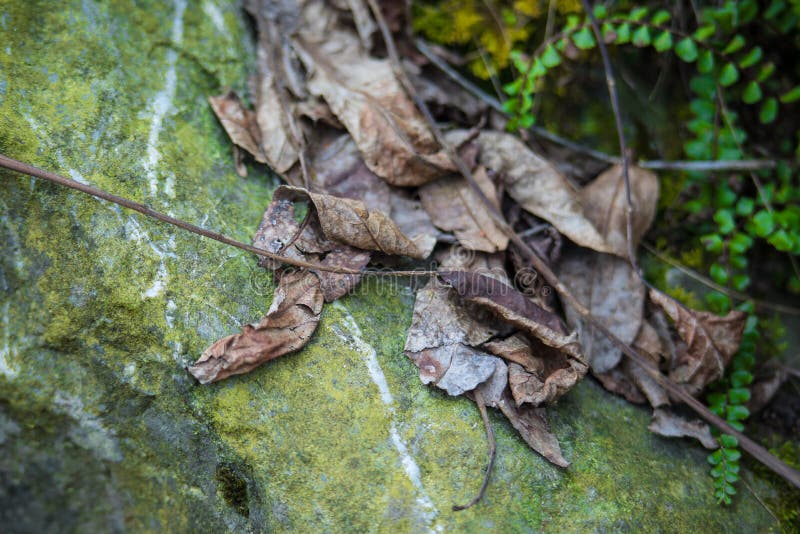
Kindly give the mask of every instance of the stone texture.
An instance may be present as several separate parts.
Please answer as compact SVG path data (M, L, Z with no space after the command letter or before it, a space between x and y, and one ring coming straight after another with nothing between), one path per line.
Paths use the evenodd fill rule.
M553 412L553 427L572 466L567 471L553 467L527 448L500 416L493 417L499 443L496 469L485 502L465 512L450 512L452 504L466 502L478 488L487 450L476 407L420 384L415 366L401 354L413 304L413 291L395 280L367 280L356 294L324 310L321 326L306 350L270 363L248 375L200 387L184 370L211 342L264 315L271 301L271 279L249 255L28 177L0 171L0 523L5 531L309 531L540 530L763 531L773 527L772 519L743 485L732 509L715 506L703 451L688 442L669 441L647 433L649 414L607 394L589 380L565 397ZM229 143L205 100L229 86L243 91L253 50L236 2L209 0L201 2L22 2L0 1L0 152L146 203L248 242L277 183L267 172L253 167L247 180L235 175ZM749 484L763 497L774 491L748 473Z

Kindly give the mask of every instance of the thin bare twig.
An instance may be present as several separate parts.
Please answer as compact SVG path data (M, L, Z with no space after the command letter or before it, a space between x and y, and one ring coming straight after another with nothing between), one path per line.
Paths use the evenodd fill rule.
M753 440L735 429L726 421L712 412L704 405L667 377L645 357L622 341L600 322L564 285L550 268L510 227L499 211L479 188L469 167L447 142L435 122L427 106L410 82L398 55L396 45L376 0L367 0L383 36L394 72L425 118L431 131L439 144L446 152L499 227L520 250L526 259L577 313L597 329L628 357L639 365L663 387L670 393L684 402L701 417L724 433L734 436L738 439L742 449L796 487L800 488L800 472L790 467Z
M483 481L478 493L471 501L464 505L453 505L452 511L461 511L470 508L482 499L488 486L496 457L496 443L494 433L488 415L485 402L479 389L473 390L474 399L479 408L480 414L484 424L489 448L489 459Z
M652 170L688 171L706 172L723 171L751 171L776 168L777 163L773 160L726 160L704 161L666 160L639 160L636 164L640 167ZM414 42L416 47L431 63L464 89L493 109L498 112L507 115L503 109L500 100L488 94L461 74L435 53L431 47L422 39L416 38ZM621 158L585 146L557 135L539 126L533 126L527 130L534 135L566 148L572 151L612 165L623 163Z
M682 264L678 261L665 254L646 242L642 242L641 245L644 249L658 259L671 266L704 285L738 300L752 302L756 308L762 308L793 315L800 315L800 309L790 306L770 302L757 299L746 294L720 285L707 277Z
M107 192L103 190L35 167L0 154L0 167L48 181L75 190L138 212L144 215L188 231L233 247L292 266L340 274L363 275L424 276L436 275L436 271L427 270L411 271L405 271L359 270L325 265L281 256L238 241L219 233L189 223L154 210L147 206L125 198Z

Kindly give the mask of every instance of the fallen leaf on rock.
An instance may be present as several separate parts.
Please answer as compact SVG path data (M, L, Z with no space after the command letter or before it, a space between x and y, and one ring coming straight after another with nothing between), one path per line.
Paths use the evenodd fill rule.
M241 333L225 337L212 344L193 365L188 368L189 372L203 384L217 381L233 375L246 373L266 362L302 348L308 341L318 325L323 304L323 298L319 280L313 273L298 271L287 273L281 277L270 308L266 316L258 323L244 326Z
M628 258L627 219L627 208L626 191L622 165L614 165L586 186L579 192L586 216L600 232L606 242L611 248L612 253L624 258ZM659 193L659 182L657 176L652 172L630 164L628 173L630 182L631 200L634 210L632 214L632 227L633 249L635 251L642 237L651 225L655 215Z
M529 446L553 464L562 467L569 467L569 463L563 456L557 438L550 432L546 409L529 406L516 407L512 398L506 393L498 406L503 413Z
M744 312L733 310L723 317L711 313L686 309L669 297L658 291L650 290L650 299L662 308L675 324L678 334L687 345L684 351L678 355L675 367L670 370L669 378L679 384L684 385L689 393L696 396L703 390L706 385L720 378L729 362L738 349L747 316Z
M286 115L292 111L285 108L280 97L277 79L280 73L273 72L269 57L271 44L262 23L259 23L259 36L256 63L257 67L255 110L256 119L261 132L261 148L270 167L279 174L284 174L298 161L299 151L294 140L289 122L291 118Z
M391 184L401 186L414 186L423 184L455 170L454 165L435 140L425 121L396 78L389 61L370 57L355 34L343 28L330 13L330 8L320 1L308 1L303 7L299 35L295 40L295 46L309 74L307 87L311 93L324 99L353 138L367 166L376 174Z
M641 404L647 402L647 398L643 394L636 385L624 366L624 361L620 365L602 373L592 373L595 376L606 390L621 396L629 402L636 404Z
M558 276L572 291L575 296L597 319L626 344L632 343L641 327L646 295L644 285L626 259L574 247L566 249L557 270ZM567 321L576 331L594 373L604 373L616 367L622 358L622 353L611 341L582 317L570 305L565 305Z
M312 270L319 278L325 302L332 302L351 292L357 286L361 279L361 274L338 274L330 271ZM325 266L359 270L365 267L369 263L372 253L345 245L337 244L336 248L329 252L319 263Z
M531 344L526 337L521 334L515 334L505 339L495 339L488 342L483 345L486 350L495 355L500 357L509 362L518 364L528 371L532 373L540 372L542 368L542 362L533 355Z
M510 239L497 225L480 199L463 177L452 175L427 184L420 188L419 193L422 204L432 219L435 225L445 231L453 232L461 245L468 249L489 252L505 250ZM499 201L496 189L483 168L479 166L472 175L485 196L499 206Z
M232 142L249 153L260 163L268 163L267 159L261 147L261 134L254 112L245 108L238 95L233 90L228 93L208 99L213 110Z
M653 408L657 408L669 404L669 398L663 387L644 369L633 361L626 359L623 363L625 370ZM646 357L658 368L661 361L666 359L665 350L658 331L651 325L649 321L645 320L633 344L633 348Z
M564 235L579 245L603 252L613 252L598 230L584 214L578 193L552 164L532 151L519 139L512 134L490 131L483 131L476 140L480 147L480 163L502 175L507 193L527 211L551 223Z
M559 276L593 315L625 344L632 344L642 325L646 294L644 285L628 260L627 233L627 209L626 190L621 166L617 165L609 169L579 192L584 208L584 213L616 255L605 254L572 247L566 252L558 270ZM632 202L635 207L632 219L632 232L635 246L652 223L658 199L659 187L657 176L650 172L631 165L629 172ZM586 321L571 306L564 306L568 321L578 332L594 373L606 373L618 365L623 354L608 338Z
M575 334L567 335L565 328L559 317L535 304L526 296L501 280L476 272L441 270L438 275L442 280L454 288L465 301L472 302L493 312L499 318L536 338L546 345L560 350L581 363L585 360Z
M403 233L387 214L376 210L368 210L363 202L355 200L310 192L300 187L280 186L272 197L281 200L300 200L309 201L315 212L323 234L328 239L360 249L378 251L388 255L399 255L422 259L430 255L436 243L436 239L433 235L422 234L414 236L408 236Z
M709 449L714 449L718 448L717 440L712 436L708 425L699 420L688 420L664 408L658 408L654 410L652 419L648 427L650 431L665 437L689 437L697 439L703 446Z
M315 131L315 136L309 143L309 154L313 170L311 181L313 190L340 197L363 201L368 210L378 210L388 214L391 210L391 201L392 191L389 185L366 167L350 135L334 130L317 127Z

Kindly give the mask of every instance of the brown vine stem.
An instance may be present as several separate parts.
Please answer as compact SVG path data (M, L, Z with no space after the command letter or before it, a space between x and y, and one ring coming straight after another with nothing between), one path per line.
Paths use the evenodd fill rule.
M78 182L48 171L43 170L0 154L0 167L37 178L46 180L57 184L113 203L138 212L144 215L183 229L192 233L286 264L298 267L343 274L364 274L362 271L344 268L327 266L281 256L238 241L218 233L175 218L154 210L147 206L107 192L98 188Z
M674 160L640 160L635 163L640 167L652 170L689 171L705 172L724 171L750 171L775 168L777 164L776 160L760 159L751 160L724 160L702 161ZM416 48L437 68L452 80L481 101L496 111L504 115L508 115L503 109L500 100L488 94L462 75L437 54L424 40L418 38L413 40ZM544 128L537 126L532 126L527 130L534 135L575 152L612 165L621 163L623 159L580 144L560 136Z
M640 245L649 253L658 259L704 285L738 300L752 302L756 308L768 309L779 312L794 315L800 315L800 309L790 306L757 299L747 294L719 285L709 278L682 264L678 261L657 249L649 243L643 242Z
M410 82L400 60L394 40L376 0L367 0L380 29L395 73L412 99L423 114L432 133L486 208L490 215L509 238L522 252L530 263L559 294L564 301L571 306L588 322L602 333L629 358L639 365L663 387L686 404L701 417L724 433L734 436L738 439L741 448L767 467L796 487L800 488L800 472L787 465L763 447L731 426L723 419L712 412L704 405L667 377L647 359L622 341L595 318L592 314L565 286L545 262L512 230L499 211L489 200L478 186L467 163L456 154L454 150L444 138L427 106Z

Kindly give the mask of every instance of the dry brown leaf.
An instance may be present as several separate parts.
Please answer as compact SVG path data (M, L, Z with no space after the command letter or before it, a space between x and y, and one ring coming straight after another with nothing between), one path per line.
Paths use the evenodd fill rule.
M635 271L626 260L612 255L599 253L571 246L564 254L557 271L560 279L570 288L577 299L590 310L594 317L626 344L632 343L641 327L645 301L645 288ZM621 361L622 353L606 336L596 329L570 306L565 304L566 320L578 333L580 341L594 373L604 373L614 368Z
M388 255L399 255L422 259L431 254L436 242L436 237L424 234L409 237L403 233L387 214L376 210L368 210L362 201L309 192L303 188L287 186L280 186L272 197L281 200L298 200L309 201L313 208L325 238L360 249L378 251Z
M517 333L505 339L495 339L488 342L482 346L491 353L502 358L511 363L515 363L521 366L529 372L533 373L540 372L543 366L541 361L534 357L530 343L524 335Z
M564 235L577 244L602 252L612 251L598 230L584 214L578 193L551 163L536 154L514 135L495 131L483 131L476 140L480 147L480 162L488 168L501 174L508 194L525 209L531 213L551 223Z
M751 414L755 414L768 405L789 376L786 370L773 360L769 362L757 370L752 384L750 385L751 397L747 403L747 407Z
M446 154L436 142L425 121L396 78L388 60L372 58L362 46L357 36L340 25L325 2L311 0L304 4L299 34L295 41L295 46L309 74L307 87L311 93L324 99L353 138L367 166L376 174L391 184L401 186L412 186L424 184L456 169Z
M299 153L291 133L290 118L286 115L292 111L285 108L281 101L276 79L281 74L273 72L270 67L269 52L270 43L266 34L260 26L256 64L257 69L255 109L256 119L261 132L261 148L268 164L274 171L280 174L284 174L298 161Z
M559 267L559 276L572 290L575 295L590 311L602 323L624 343L631 344L642 326L646 293L644 285L628 260L627 235L627 195L621 166L614 166L580 191L580 195L586 215L616 256L573 248L567 251ZM632 233L635 247L652 222L658 198L659 187L657 177L650 172L631 165L629 172L632 202L635 207L632 220ZM571 307L565 306L568 322L577 330L594 373L607 373L619 364L622 352L600 332L594 328Z
M234 144L250 153L258 162L268 163L261 146L261 133L254 112L245 108L237 93L230 90L227 94L208 98L213 110L228 135Z
M669 297L655 290L650 290L650 299L662 308L675 324L678 334L687 345L684 351L678 355L675 367L670 370L669 378L675 382L684 385L690 394L697 396L706 385L720 378L725 368L738 349L747 316L744 312L733 310L723 317L711 313L686 309Z
M652 419L648 427L650 431L665 437L689 437L697 439L703 446L709 449L714 449L718 448L717 440L712 436L708 425L699 420L688 420L664 408L659 408L654 410Z
M636 404L642 404L648 401L647 399L632 380L627 371L624 361L621 364L604 373L592 373L595 376L606 390L621 396L629 402Z
M443 281L453 287L463 300L474 303L491 311L500 319L520 329L546 345L560 350L579 362L585 362L575 334L567 335L565 328L558 316L538 306L526 296L501 280L477 272L453 271L441 270L438 275Z
M485 350L508 361L508 381L513 396L517 404L529 403L536 406L553 402L573 387L583 375L585 367L558 350L543 344L537 340L529 340L521 334L516 334L506 339L490 341L482 346Z
M189 372L203 384L218 381L233 375L246 373L266 362L291 352L297 351L306 344L317 327L323 304L323 298L319 280L313 273L297 271L286 274L282 277L276 290L271 307L266 316L258 323L244 326L241 333L222 338L207 348L195 364L189 367Z
M264 214L254 237L254 246L289 258L315 262L327 266L359 270L367 265L372 253L343 244L329 241L324 238L319 224L313 216L303 225L296 220L294 203L287 199L275 198L270 204ZM311 269L319 277L325 301L331 302L350 292L360 281L361 275L338 274L333 272ZM280 267L279 263L267 258L262 258L258 261L260 266L271 269Z
M627 219L627 204L625 183L621 165L615 165L599 176L580 191L580 197L586 216L594 225L611 248L612 253L624 258L628 258ZM640 240L650 226L654 218L659 194L659 182L657 176L650 171L631 164L629 171L631 198L634 209L632 213L632 225L633 251L637 248Z
M391 210L391 201L392 191L389 185L366 167L350 135L334 130L318 127L308 149L313 169L312 178L312 188L316 191L340 197L363 201L368 210L378 210L388 214Z
M497 225L478 196L462 176L449 176L420 187L419 193L422 204L436 226L445 231L453 232L461 245L467 249L488 252L494 252L505 250L510 239ZM483 167L478 167L472 175L485 196L499 206L497 191Z
M517 407L507 392L498 406L511 423L513 427L517 430L528 445L553 464L562 467L569 467L569 463L562 455L557 438L550 432L546 409L529 406Z

